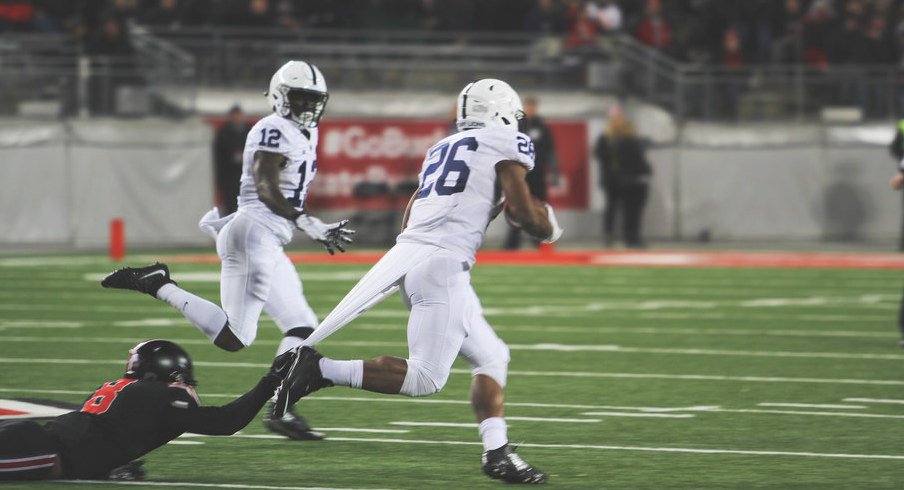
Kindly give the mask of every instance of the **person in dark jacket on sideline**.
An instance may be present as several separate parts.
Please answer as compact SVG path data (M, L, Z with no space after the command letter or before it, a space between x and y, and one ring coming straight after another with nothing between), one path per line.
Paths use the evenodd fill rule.
M623 230L623 236L626 246L634 248L645 246L641 236L642 216L648 196L648 186L652 170L645 154L645 142L637 136L634 126L625 116L622 110L616 107L610 113L609 123L604 133L597 139L594 149L594 153L600 168L600 183L606 198L606 203L603 218L604 241L608 247L614 243L614 228L617 215L621 214Z

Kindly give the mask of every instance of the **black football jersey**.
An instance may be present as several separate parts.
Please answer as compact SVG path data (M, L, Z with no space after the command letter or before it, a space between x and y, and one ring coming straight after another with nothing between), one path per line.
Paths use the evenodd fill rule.
M48 423L46 428L60 439L62 447L63 472L67 477L82 478L104 477L110 469L126 463L160 446L177 437L186 430L181 420L188 412L196 411L200 405L199 398L192 387L184 384L131 379L120 379L102 384L96 392L87 399L79 411L65 414Z

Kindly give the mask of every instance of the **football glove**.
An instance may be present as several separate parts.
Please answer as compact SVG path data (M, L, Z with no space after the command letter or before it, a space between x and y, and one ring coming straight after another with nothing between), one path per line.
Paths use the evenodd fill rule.
M348 219L337 222L328 224L323 223L321 219L305 214L301 214L294 219L296 227L306 233L310 238L323 244L329 254L332 255L335 253L334 249L345 252L344 244L352 242L351 236L356 232L350 229L345 228L349 221Z
M295 360L297 353L296 349L292 349L276 357L273 362L268 373L269 376L275 377L281 380L284 380L288 374Z
M548 203L544 203L547 212L547 216L549 220L552 225L553 231L549 236L542 240L542 243L553 243L560 238L564 231L559 225L552 207Z

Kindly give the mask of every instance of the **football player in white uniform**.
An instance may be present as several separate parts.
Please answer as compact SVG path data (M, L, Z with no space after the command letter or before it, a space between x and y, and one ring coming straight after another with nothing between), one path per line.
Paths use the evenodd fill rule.
M409 202L397 242L336 307L306 341L276 400L277 413L301 397L326 386L341 385L382 393L425 396L438 392L446 383L455 357L461 355L472 367L471 401L484 447L482 467L487 476L513 483L544 483L548 477L523 461L508 444L503 402L510 351L485 320L479 300L470 284L470 271L490 220L498 214L504 197L507 217L533 236L550 243L558 239L562 232L549 205L533 202L524 178L535 162L531 138L517 131L517 121L523 115L520 97L506 82L486 78L466 86L459 96L457 107L457 133L443 139L428 150L420 175L420 186ZM370 360L339 361L324 357L310 347L394 291L397 283L410 310L408 329L409 358L383 356Z
M142 268L123 268L109 275L101 282L104 287L137 290L162 300L178 310L219 347L228 351L238 351L254 342L261 311L266 311L284 334L278 349L279 354L298 347L318 324L317 317L305 299L300 278L283 249L291 240L296 227L325 246L330 255L350 242L353 231L346 228L348 220L327 224L304 212L303 204L316 171L316 147L318 139L318 125L328 98L328 91L322 74L314 65L301 61L289 61L272 76L267 96L274 113L260 120L251 130L246 139L237 212L221 219L215 207L203 217L200 224L202 229L216 239L217 252L222 262L220 288L222 308L179 287L170 278L168 266L158 263ZM290 409L274 418L271 405L264 422L269 429L295 439L322 439L322 435L310 430L305 421Z

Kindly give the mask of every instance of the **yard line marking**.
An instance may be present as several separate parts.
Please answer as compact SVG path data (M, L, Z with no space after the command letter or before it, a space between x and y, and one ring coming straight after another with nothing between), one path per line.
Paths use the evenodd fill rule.
M477 428L479 424L473 423L463 423L441 422L419 422L399 421L394 422L389 422L389 425L408 426L440 427L467 428Z
M537 371L525 371L511 370L508 375L521 376L583 378L644 379L654 379L696 381L764 382L785 383L847 384L904 386L904 380L848 379L775 377L757 376L736 376L681 374L635 373L601 372ZM123 360L67 359L45 359L0 357L0 364L63 364L86 365L96 364L115 365L121 365ZM199 361L193 364L197 366L264 369L269 368L270 364L258 363L221 362ZM470 370L464 369L452 369L451 373L462 374L471 374Z
M780 407L803 408L815 408L838 409L865 409L869 407L862 405L851 405L829 404L818 404L796 403L758 403L757 406L772 407Z
M399 434L410 433L410 430L400 429L379 429L359 428L337 427L317 427L315 430L323 432L347 432L370 433L384 433L391 434L395 433Z
M582 415L591 416L604 416L627 417L644 417L667 418L691 418L696 416L693 414L657 413L648 412L642 413L614 412L606 411L604 412L583 412Z
M864 398L846 398L842 401L851 402L875 403L888 404L904 404L904 399L886 399Z
M510 350L562 352L600 352L623 353L726 356L840 359L880 360L904 361L904 354L880 354L825 352L759 351L703 349L645 348L627 347L608 344L595 345L589 344L573 344L542 343L538 344L507 344ZM339 347L406 347L407 343L399 341L331 341L327 345ZM120 343L132 345L135 340L131 338L107 337L69 337L67 342L96 343ZM0 340L8 342L46 342L46 337L28 336L0 336ZM174 338L176 342L189 345L207 345L209 341L202 339L182 339ZM262 345L275 344L278 341L260 341Z
M228 484L201 483L187 482L164 482L142 481L121 481L99 480L56 480L49 483L76 484L85 484L96 485L100 484L111 485L153 486L168 487L189 487L212 488L240 489L259 490L369 490L362 487L350 488L318 487L304 487L264 485Z
M363 276L366 271L335 271L333 272L303 272L301 275L304 281L323 281L354 282L359 280ZM180 282L205 282L220 283L220 273L217 271L196 271L194 272L183 272L171 273L172 277ZM82 276L83 281L98 282L102 280L108 274L94 273L87 273Z
M505 416L506 421L546 422L551 423L600 423L600 419L555 418L531 417ZM389 422L390 425L407 426L425 426L448 427L460 427L477 428L479 424L472 423L436 422L400 421ZM317 430L327 430L318 428Z
M74 321L54 321L32 320L0 320L0 330L11 328L61 328L70 329L81 328L84 326L84 322Z
M741 409L729 409L717 407L703 410L692 410L695 411L707 412L736 413L768 414L795 415L824 416L864 418L877 418L900 419L904 419L904 415L875 414L863 413L839 412L826 412L804 411L782 410ZM595 415L591 413L589 414L585 413L585 415Z
M759 456L783 456L854 459L904 460L904 455L866 454L825 453L779 451L726 449L709 449L666 447L653 447L631 446L570 444L557 444L523 443L518 447L548 448L553 449L586 449L683 453L706 454L729 454ZM368 438L327 438L323 441L338 442L362 442L400 444L457 445L480 446L483 442L467 441L434 440L400 439ZM248 438L283 438L276 435L249 436L242 435L231 437Z

